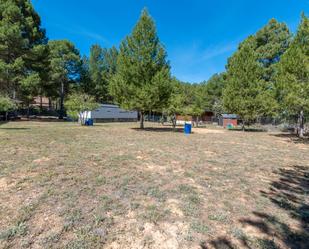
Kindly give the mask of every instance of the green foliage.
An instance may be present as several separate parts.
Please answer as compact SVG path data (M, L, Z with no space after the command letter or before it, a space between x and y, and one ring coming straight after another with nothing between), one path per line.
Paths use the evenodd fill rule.
M278 71L276 79L277 97L281 107L281 111L287 116L295 116L299 115L300 111L304 111L308 116L309 110L309 20L307 16L303 16L296 35L290 47L283 56L278 66Z
M33 8L32 3L28 0L2 0L0 3L0 89L1 91L14 97L23 94L24 90L20 92L20 84L22 83L25 88L25 82L30 82L25 78L32 77L31 75L41 72L34 61L39 62L45 55L41 53L38 57L39 50L38 47L44 46L46 44L45 31L40 27L41 23L40 18Z
M263 68L254 49L256 45L256 41L254 37L250 37L240 45L239 49L229 60L227 68L227 79L228 83L223 93L224 106L228 112L239 114L238 115L242 118L245 123L249 124L255 121L258 117L265 116L269 116L273 114L276 108L276 103L274 99L273 92L268 83L263 78Z
M117 64L117 72L112 81L109 87L110 93L121 106L126 109L134 109L139 111L142 115L146 111L161 110L167 106L172 87L170 80L170 68L166 60L166 53L158 38L154 22L145 9L140 18L131 35L126 38L121 44ZM143 125L141 121L141 127Z
M0 112L6 112L16 109L16 105L10 98L6 96L1 96L0 94Z
M266 81L273 81L275 73L275 65L279 62L281 57L289 47L291 35L287 26L285 23L280 23L275 19L271 19L268 24L258 31L255 36L256 44L255 50L257 54L258 61L262 63L263 69L263 79Z
M183 112L183 114L193 116L196 120L196 124L198 124L198 117L204 112L205 112L206 105L206 101L205 96L203 90L203 86L199 84L183 84L185 95L186 96L185 101L185 106Z
M217 114L223 113L224 111L222 100L223 90L226 84L226 73L219 73L221 74L216 74L211 77L207 82L202 83L202 91L205 101L205 108L213 111Z
M109 48L111 49L102 48L98 45L92 45L90 52L90 57L88 63L89 77L90 79L89 83L92 87L88 87L88 91L91 95L95 96L98 101L103 102L107 102L111 101L111 97L108 92L108 86L112 78L116 72L117 66L117 62L118 52L115 47Z
M63 105L65 97L72 87L72 85L80 80L81 65L81 61L79 51L75 48L74 44L67 40L55 40L48 43L50 51L49 57L50 65L50 78L53 91L51 94L55 97L59 97L60 101L60 114L59 118L63 118L64 113L64 109Z
M164 113L171 118L172 123L174 128L176 127L176 115L179 114L184 114L186 96L185 95L184 90L181 83L175 78L173 78L171 82L172 84L172 91L167 105L163 110Z
M79 118L81 122L81 124L84 124L83 120L84 122L83 112L98 109L99 105L95 100L94 98L86 94L82 93L72 93L68 98L65 103L65 107L69 116L76 119Z
M32 102L33 98L38 95L38 91L40 82L41 81L40 77L38 73L34 73L30 75L22 80L21 79L20 88L22 99L28 106L31 102Z

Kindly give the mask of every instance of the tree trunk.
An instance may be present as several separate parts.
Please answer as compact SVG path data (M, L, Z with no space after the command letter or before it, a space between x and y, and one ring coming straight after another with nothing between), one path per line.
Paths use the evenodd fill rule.
M243 120L242 127L242 131L245 132L245 122Z
M64 115L64 84L62 80L61 84L61 88L60 99L60 106L59 119L63 119Z
M5 121L8 121L8 112L6 110L5 115Z
M304 114L303 110L301 110L299 116L299 134L298 134L300 138L303 138L304 136Z
M142 111L140 111L140 129L144 129L144 112Z
M196 116L196 127L198 127L199 123L198 125L199 121L199 116Z
M48 99L48 110L51 110L52 108L52 102L50 96Z
M27 117L29 120L30 114L30 105L28 103L27 108Z
M43 108L42 99L42 95L40 95L40 113L42 113Z
M172 117L172 122L173 130L175 130L177 121L175 113Z

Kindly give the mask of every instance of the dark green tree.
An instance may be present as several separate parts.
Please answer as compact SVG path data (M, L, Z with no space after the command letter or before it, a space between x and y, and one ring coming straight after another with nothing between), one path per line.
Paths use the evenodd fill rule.
M304 129L304 117L309 114L309 18L303 14L301 22L298 28L297 33L290 47L283 56L278 66L278 73L276 79L276 86L278 98L282 113L289 117L290 116L298 117L298 121L297 132L300 137L303 137Z
M18 97L23 98L26 96L22 96L25 92L29 93L29 89L34 87L31 81L34 77L42 76L42 67L38 67L38 64L42 62L39 60L45 57L46 55L40 47L46 43L45 30L41 28L41 21L39 16L35 11L30 1L28 0L2 0L0 3L0 90L14 98ZM32 86L25 86L29 83ZM37 61L34 65L33 61ZM28 91L24 91L26 87ZM29 94L26 98L30 96Z
M64 113L64 103L65 97L69 92L71 86L80 81L81 65L81 61L79 52L71 42L67 40L55 40L48 43L50 52L49 58L50 62L50 77L53 87L53 96L59 99L59 119L63 119Z
M277 20L273 18L261 29L254 36L256 41L255 45L256 47L254 48L257 55L257 58L263 67L263 79L266 81L274 81L275 71L275 65L279 62L281 57L289 47L291 36L290 32L286 24L278 22Z
M185 102L186 98L184 90L181 83L175 78L173 78L171 82L172 82L172 91L169 99L168 104L163 110L163 113L169 117L171 118L173 129L177 128L176 127L177 118L176 120L177 115L180 115L185 114Z
M205 100L205 108L214 112L216 115L221 114L224 112L222 97L224 88L226 84L226 73L222 73L218 74L214 74L208 81L202 83L202 91L203 97Z
M121 45L117 63L117 72L112 81L109 88L111 94L118 103L125 109L134 109L138 111L140 115L140 128L144 128L144 113L147 111L155 111L164 109L168 103L172 88L170 77L170 68L166 58L166 53L159 40L154 22L146 10L143 10L142 14L131 35L124 40Z
M263 78L263 67L258 60L257 52L255 52L256 42L255 38L251 36L242 43L237 51L229 60L227 68L227 84L223 92L223 96L224 108L228 111L239 115L242 119L244 125L254 122L260 117L265 116L272 116L276 108L276 103L274 99L274 92Z
M113 76L116 72L117 66L117 60L118 52L116 48L114 47L107 49L108 48L103 48L98 45L93 45L90 50L89 67L89 73L92 87L93 88L89 89L89 94L95 96L96 100L102 102L111 102L111 97L108 91L108 86Z
M184 114L192 116L195 125L198 126L199 122L199 117L205 112L207 103L205 94L204 93L203 89L203 85L199 84L183 84L185 95L186 96L185 101Z
M103 49L98 45L93 45L90 50L89 65L89 73L91 81L91 86L93 87L89 89L89 93L94 96L95 96L96 100L99 101L103 102L106 96L107 92L107 82L104 80L103 75Z

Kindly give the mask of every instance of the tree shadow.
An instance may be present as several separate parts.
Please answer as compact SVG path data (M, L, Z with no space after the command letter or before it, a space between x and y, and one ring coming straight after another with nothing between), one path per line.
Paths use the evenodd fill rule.
M307 138L301 138L296 135L297 134L286 133L282 133L280 134L270 134L270 136L274 136L276 137L288 139L288 141L296 144L309 144L309 139Z
M30 130L30 128L26 128L22 127L18 128L19 127L11 127L13 128L7 127L2 128L4 127L0 127L0 130Z
M0 126L5 124L9 122L7 121L0 121Z
M297 165L290 168L283 168L279 169L274 172L279 178L271 183L268 191L260 191L261 195L269 199L274 204L288 214L293 223L298 224L292 227L291 225L276 216L260 212L253 212L254 219L242 219L240 222L244 224L250 225L258 229L263 234L270 236L283 245L292 249L302 249L309 248L309 201L308 197L309 191L309 168ZM279 245L274 244L273 248L280 248Z
M184 132L183 128L177 128L173 129L172 127L148 127L143 129L137 128L130 128L133 130L143 132L143 131L152 132L179 132L183 133Z
M224 237L220 237L218 238L213 240L209 242L209 245L212 247L210 248L223 249L235 249L235 246L230 242L228 238ZM200 244L200 248L203 249L207 249L209 248L205 242L204 242Z
M309 243L309 168L307 167L295 165L289 168L282 168L275 171L274 172L278 177L270 183L269 189L266 191L260 191L260 194L264 197L269 199L273 204L289 216L288 222L284 220L284 216L254 211L251 217L245 218L239 220L241 224L255 228L263 238L254 238L254 242L250 236L245 234L238 239L243 248L251 249L260 248L278 249L284 247L284 248L299 249L309 249ZM208 244L217 249L222 248L234 248L232 243L229 241L223 240L223 244L225 243L229 246L223 247L219 246L221 238L210 241Z

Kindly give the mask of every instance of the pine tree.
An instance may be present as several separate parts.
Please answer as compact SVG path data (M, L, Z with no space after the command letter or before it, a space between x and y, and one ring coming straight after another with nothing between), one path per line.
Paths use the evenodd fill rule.
M184 114L186 96L184 90L182 83L175 78L173 78L171 82L172 86L172 90L171 95L169 99L168 104L164 109L163 111L165 115L169 116L172 122L173 129L175 129L176 128L177 114L179 115Z
M49 59L50 63L50 77L52 84L54 92L53 93L54 97L59 97L59 102L60 108L59 119L62 119L64 115L64 102L65 98L69 91L72 84L80 81L81 65L81 61L79 52L71 42L67 40L55 40L48 43L50 51Z
M110 93L121 106L126 109L136 109L140 114L140 128L144 128L144 112L149 111L162 110L167 104L171 92L170 73L170 68L166 58L166 53L158 38L154 22L145 9L140 18L131 35L126 38L122 43L120 48L120 52L118 56L117 71L110 85Z
M102 48L98 45L93 45L90 50L89 67L89 72L90 78L92 82L91 84L93 87L91 92L90 90L91 95L95 96L96 100L102 102L111 102L111 97L108 91L108 86L112 78L116 72L117 66L117 59L118 53L117 48L113 47L109 49L105 48Z
M268 82L274 80L275 70L275 65L279 62L281 57L285 52L288 48L290 44L291 36L290 32L286 24L279 22L274 18L269 21L267 25L266 25L255 34L256 46L254 49L257 55L257 58L263 67L263 79Z
M107 85L102 75L103 73L103 49L98 45L93 45L90 50L89 65L89 72L90 78L92 82L92 86L94 87L92 90L92 95L94 95L97 101L103 102L106 94L107 92Z
M28 94L30 89L33 89L34 82L30 80L38 76L42 76L41 71L37 66L33 64L34 59L38 63L40 63L39 58L45 57L43 51L38 47L46 44L45 30L41 29L41 23L40 18L33 8L32 3L28 0L2 0L0 3L0 90L14 98L18 97L22 98L26 88ZM25 86L29 83L31 86ZM42 52L40 55L37 53Z
M254 49L256 46L254 37L251 36L240 45L239 49L229 60L227 68L227 84L224 90L223 95L224 106L229 112L237 114L242 118L244 124L249 124L255 121L258 117L272 115L276 107L276 103L274 99L273 92L263 78L263 69L257 58L257 54Z
M302 19L297 31L297 33L290 47L283 56L278 66L278 73L276 79L276 84L279 102L282 112L287 116L294 116L298 117L298 125L297 132L302 138L304 130L304 116L309 115L309 18L302 14Z
M207 81L203 83L202 84L202 93L206 103L205 104L205 108L213 111L217 114L219 114L223 113L223 109L224 111L222 100L223 90L226 84L226 73L221 73L219 74L215 74Z

